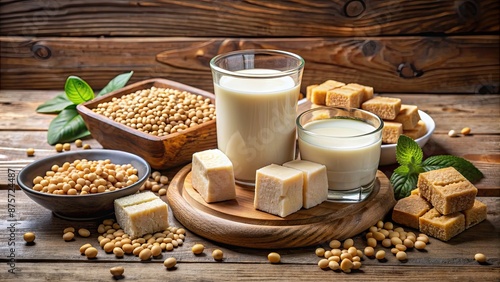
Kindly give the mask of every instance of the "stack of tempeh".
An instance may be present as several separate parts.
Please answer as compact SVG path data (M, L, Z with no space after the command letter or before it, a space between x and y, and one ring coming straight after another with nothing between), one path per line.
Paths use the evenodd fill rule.
M477 188L466 179L462 174L452 167L448 167L443 169L433 170L419 174L417 189L413 190L411 195L398 201L393 210L392 217L393 221L416 229L428 235L444 241L448 241L453 237L465 230L485 220L487 216L487 206L483 203L476 199Z
M395 144L401 134L407 135L414 140L425 135L427 129L425 124L420 117L417 106L402 104L400 98L394 98L378 96L374 96L374 91L373 87L366 86L355 83L351 83L347 84L333 80L328 80L318 85L309 85L307 88L307 97L315 106L322 105L349 108L361 108L377 115L384 120L384 127L382 137L382 142L386 144Z

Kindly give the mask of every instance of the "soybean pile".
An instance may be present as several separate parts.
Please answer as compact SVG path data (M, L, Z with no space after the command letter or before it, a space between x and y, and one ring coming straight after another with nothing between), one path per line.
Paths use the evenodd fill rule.
M118 97L114 97L111 101L98 104L98 106L91 111L102 115L127 126L155 136L165 136L174 133L183 131L187 129L215 119L215 106L210 99L203 96L184 91L173 89L152 87Z

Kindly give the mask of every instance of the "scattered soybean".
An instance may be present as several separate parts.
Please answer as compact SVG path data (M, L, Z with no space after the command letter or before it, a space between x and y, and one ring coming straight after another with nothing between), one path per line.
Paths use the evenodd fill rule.
M26 151L27 156L29 157L34 156L35 152L35 149L33 148L28 148Z
M223 258L223 254L222 250L218 249L215 249L212 253L212 255L213 259L217 261L221 261Z
M36 237L35 233L31 232L27 232L23 235L23 239L28 243L30 243L34 242L34 241Z
M486 262L487 261L487 257L483 254L482 253L479 253L475 254L474 258L477 262L482 263Z
M204 245L199 243L198 243L194 245L193 244L192 250L193 254L198 255L202 253L203 253L204 249Z
M278 253L274 252L272 252L268 254L268 261L271 263L279 263L281 261L281 257Z
M120 266L118 266L110 268L110 272L114 277L118 277L122 276L124 272L124 268Z
M163 264L164 264L164 265L167 269L171 269L175 267L177 263L177 262L176 258L172 257L170 257L166 259Z

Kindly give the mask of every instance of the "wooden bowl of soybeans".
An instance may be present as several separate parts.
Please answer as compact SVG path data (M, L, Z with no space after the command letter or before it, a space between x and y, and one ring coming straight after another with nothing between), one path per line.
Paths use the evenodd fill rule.
M77 109L84 120L92 136L105 148L127 151L143 157L154 169L165 169L182 165L191 162L193 153L217 147L215 111L215 94L177 82L158 78L138 82L82 104L78 105Z

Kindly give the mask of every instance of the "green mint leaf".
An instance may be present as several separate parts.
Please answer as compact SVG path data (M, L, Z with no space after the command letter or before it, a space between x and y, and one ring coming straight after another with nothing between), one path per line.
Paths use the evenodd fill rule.
M397 201L398 200L407 197L410 195L412 190L416 188L418 179L418 174L412 174L402 175L398 173L395 171L391 176L390 181L394 188L394 195Z
M429 156L422 164L422 168L427 171L449 167L453 167L472 183L479 181L484 176L480 170L476 168L473 164L466 160L462 158L456 156L448 155Z
M402 135L398 138L398 142L396 148L396 156L397 160L400 165L394 172L391 177L390 181L394 189L394 195L397 200L409 196L412 190L416 188L419 173L424 172L424 170L421 165L423 158L423 154L422 150L414 140L407 136Z
M65 94L66 93L62 93L40 105L37 107L36 112L40 113L49 114L56 114L60 112L65 108L68 106L73 105L73 102L70 101Z
M404 135L400 135L397 142L396 151L396 159L400 165L407 165L409 164L418 165L422 162L423 156L423 152L419 146L414 140L409 137Z
M69 100L75 104L80 104L93 99L94 97L94 93L91 87L82 79L76 76L69 76L66 81L65 86L65 92Z
M118 89L123 88L127 83L133 74L133 71L132 71L128 73L124 73L117 76L110 81L108 83L98 94L97 96L101 96L111 92Z
M82 117L81 117L76 109L76 105L73 105L64 109L59 113L57 117L52 120L49 126L47 134L47 140L49 144L53 145L57 143L70 142L83 137L90 135L90 133L87 129Z
M409 174L410 172L410 168L407 166L400 166L394 170L394 173L396 173L402 176L405 176Z

